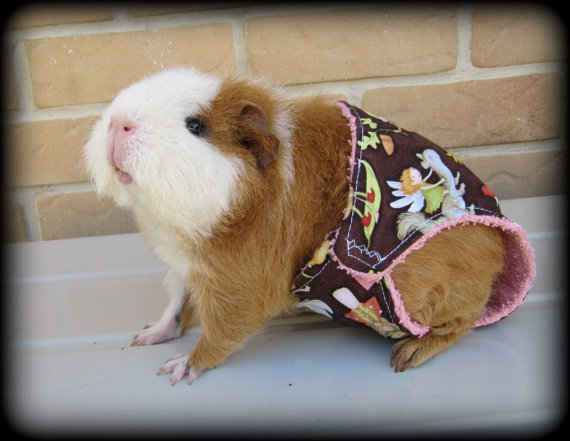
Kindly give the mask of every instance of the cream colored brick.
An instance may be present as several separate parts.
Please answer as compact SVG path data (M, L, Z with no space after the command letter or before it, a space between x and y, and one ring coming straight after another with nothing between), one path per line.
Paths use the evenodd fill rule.
M77 23L98 22L111 20L113 17L109 6L82 6L77 4L69 5L58 5L54 4L48 5L36 5L38 4L18 9L13 15L8 22L8 27L12 29L16 29L52 25Z
M284 89L288 94L292 98L300 99L312 97L317 95L325 98L331 101L348 100L347 94L335 93L328 93L318 90L300 91L290 90L290 88L285 85Z
M516 13L513 13L513 6L489 6L479 5L474 8L472 19L472 40L471 44L472 62L475 66L484 67L503 66L539 62L556 61L565 58L563 47L564 36L560 20L550 11L537 5L516 5Z
M470 168L495 192L500 199L540 196L565 193L566 175L565 168L567 152L563 150L543 150L524 152L518 152L501 151L499 147L496 152L483 155L477 153L473 154L469 151L455 154Z
M251 5L256 2L251 1L211 1L207 2L194 2L190 4L168 4L167 2L159 4L143 5L133 5L128 8L128 14L135 17L150 16L173 14L188 12L217 9L240 7Z
M382 88L367 91L363 97L363 108L373 113L380 115L409 130L417 132L443 146L454 147L494 144L554 138L559 136L560 112L563 99L560 95L560 77L555 74L541 74L497 79L472 81L438 85Z
M97 117L88 117L79 119L59 120L51 120L13 124L8 127L8 154L9 162L8 183L9 187L20 186L31 186L86 181L88 177L83 163L82 149L89 136L91 128Z
M333 102L340 101L348 101L348 99L347 95L343 94L334 94L330 93L332 94L319 94L322 96Z
M37 106L42 108L47 107L110 101L119 90L144 76L168 67L190 65L206 71L214 71L227 74L234 71L234 54L231 24L209 24L205 25L169 29L41 39L27 41L26 46L31 72L34 100Z
M15 202L11 202L6 205L6 210L5 214L6 222L5 241L9 243L27 241L27 235L23 217L22 209L20 204Z
M48 240L78 237L128 233L136 232L137 228L130 213L118 207L109 199L99 199L94 192L82 192L80 193L63 193L57 194L47 193L39 195L36 200L41 232L41 240Z
M265 76L284 84L291 84L374 77L418 74L445 71L455 67L457 51L457 23L454 9L423 6L417 8L401 7L372 7L367 10L359 10L290 16L255 18L246 23L247 53L252 72L257 75Z

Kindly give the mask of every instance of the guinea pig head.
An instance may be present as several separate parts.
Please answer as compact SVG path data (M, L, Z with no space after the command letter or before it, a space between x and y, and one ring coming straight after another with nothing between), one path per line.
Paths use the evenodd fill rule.
M246 82L223 80L214 75L204 74L193 69L171 69L159 73L133 84L119 93L94 126L91 136L84 149L86 164L98 193L112 197L118 205L142 210L153 215L160 221L173 224L190 232L197 230L205 232L238 200L248 176L256 176L261 179L278 161L282 145L287 144L287 132L276 111L276 104L269 94L258 92L262 89Z

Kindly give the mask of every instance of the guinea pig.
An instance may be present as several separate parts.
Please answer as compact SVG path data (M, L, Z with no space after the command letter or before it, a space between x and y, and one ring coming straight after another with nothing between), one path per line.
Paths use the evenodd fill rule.
M352 325L366 328L396 341L390 362L396 373L420 365L452 345L474 328L496 322L511 313L525 298L535 275L533 252L521 227L501 214L498 198L460 160L427 139L346 102L319 96L295 98L259 79L223 78L187 67L162 71L127 87L118 94L95 125L84 149L86 165L98 194L110 196L120 206L130 208L149 247L169 268L163 282L170 302L158 321L145 327L133 338L133 345L152 345L178 337L198 319L203 332L192 352L169 358L157 372L169 374L172 385L186 377L190 383L206 370L215 368L276 316L303 308Z

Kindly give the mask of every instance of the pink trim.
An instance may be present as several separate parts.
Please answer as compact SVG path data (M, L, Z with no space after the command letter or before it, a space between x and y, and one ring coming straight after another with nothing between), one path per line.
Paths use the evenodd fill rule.
M334 247L337 239L340 232L340 228L335 231L335 233L331 241L330 251L329 253L333 261L337 263L338 267L354 278L356 280L366 289L370 289L373 284L378 281L376 274L359 272L343 264L334 251ZM352 113L347 105L340 101L335 104L341 109L342 114L348 121L351 134L351 155L349 158L349 166L348 181L350 186L352 186L352 179L356 161L356 145L357 147L356 133L357 129L356 118Z
M475 323L475 327L485 326L498 321L508 315L521 304L532 287L536 274L534 254L531 246L522 227L511 222L498 226L504 231L505 261L504 270L495 283L493 294L479 320Z
M430 331L430 327L421 324L412 320L405 306L400 293L396 287L391 275L387 274L385 277L386 285L390 293L395 313L399 320L399 323L405 327L411 334L420 337L424 335Z
M351 154L349 158L348 178L349 186L352 181L352 176L354 168L356 151L356 129L357 131L356 119L348 107L343 103L339 101L335 104L341 109L342 115L346 117L349 123L349 127L351 132L351 137L350 141L351 147Z
M378 277L378 273L366 273L355 270L344 264L335 253L334 248L340 229L338 229L335 234L334 238L331 240L331 244L330 248L329 253L333 261L337 263L338 267L354 278L356 280L366 289L370 289L374 283L378 282L382 277Z
M428 240L446 229L465 224L481 224L499 228L504 232L505 254L505 264L503 272L496 281L493 293L480 319L475 323L476 327L488 325L505 317L521 304L531 287L536 275L536 271L533 251L522 227L508 219L485 215L466 215L438 225L416 241L399 256L382 273L371 274L350 270L349 273L367 289L384 276L394 304L396 314L403 325L413 334L420 336L428 332L429 328L413 321L406 310L400 293L396 287L390 275L396 266L404 262L411 253L423 247ZM343 266L337 257L333 257ZM366 286L361 280L365 280Z

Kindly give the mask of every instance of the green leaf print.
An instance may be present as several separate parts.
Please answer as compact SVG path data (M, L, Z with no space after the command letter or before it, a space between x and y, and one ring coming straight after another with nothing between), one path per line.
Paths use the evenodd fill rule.
M369 126L373 130L377 128L377 123L373 122L371 118L363 118L361 121L363 125L365 125Z
M427 189L421 189L422 193L426 201L426 206L424 211L428 214L432 214L434 212L439 209L442 203L445 190L443 186L437 186Z
M358 144L362 150L366 150L369 146L370 147L374 149L377 149L378 145L380 142L376 132L369 132L369 134L368 135L364 135L361 140L358 141Z
M381 192L376 175L371 165L367 161L359 160L364 168L366 176L366 196L364 208L364 213L361 219L365 236L368 241L368 246L370 246L371 237L378 220L381 198Z

